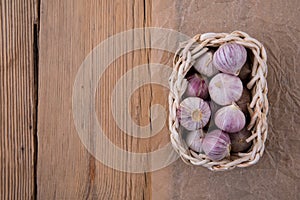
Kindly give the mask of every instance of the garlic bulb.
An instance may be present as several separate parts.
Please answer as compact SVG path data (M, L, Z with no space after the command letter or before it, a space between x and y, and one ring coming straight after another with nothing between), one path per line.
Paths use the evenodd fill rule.
M211 111L208 104L203 99L196 97L188 97L181 102L180 105L179 109L177 111L177 117L181 125L188 130L192 131L195 130L203 128L208 122L210 118L211 114Z
M206 135L203 140L202 146L203 150L208 157L213 160L216 161L222 160L225 157L230 155L230 145L231 143L230 138L228 134L222 131L217 129L207 134Z
M215 67L213 64L213 53L211 52L206 52L196 60L194 64L194 68L201 74L205 76L210 77L218 73L219 72Z
M222 72L233 75L238 75L241 69L245 63L247 58L247 52L245 48L241 45L234 43L226 43L222 45L221 45L215 53L213 57L213 64L216 68Z
M203 99L206 99L208 96L208 84L206 80L198 74L193 74L187 78L188 82L188 84L187 88L185 92L185 95L189 97L199 97Z
M244 87L243 90L241 98L236 102L236 103L244 114L247 115L249 115L248 108L248 104L250 104L251 99L251 95L249 90L248 89Z
M199 129L191 132L187 132L185 135L186 139L185 137L186 144L188 145L188 147L194 151L199 153L202 152L202 148L203 134L204 136L202 129Z
M240 72L238 76L241 80L243 83L247 83L249 81L251 74L251 68L249 63L247 61L243 67L242 67Z
M245 127L244 129L237 133L233 133L229 134L231 141L231 151L234 152L242 152L248 150L251 145L252 145L252 141L248 143L248 142L245 141L251 136L251 132Z
M237 77L230 75L222 73L220 73L213 77L209 84L209 92L211 99L220 105L228 105L236 101L241 97L243 89L243 86L241 80Z
M226 106L218 110L214 117L216 126L222 130L229 133L233 133L237 132L241 130L245 127L246 119L245 121L245 116L238 106L235 104L231 104L233 105Z

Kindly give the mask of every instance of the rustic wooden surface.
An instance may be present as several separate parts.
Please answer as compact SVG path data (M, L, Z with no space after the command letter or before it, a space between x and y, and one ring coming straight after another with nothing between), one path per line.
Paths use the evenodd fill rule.
M300 5L298 0L280 1L251 1L205 0L201 1L113 0L28 0L24 1L10 0L0 0L0 21L0 159L0 199L166 199L299 199L299 159L299 95L299 41L300 37L298 14ZM239 169L224 173L212 173L201 167L185 165L180 159L159 171L137 174L118 171L104 165L90 154L80 140L75 128L72 110L72 91L76 75L81 64L87 56L100 42L117 33L134 28L142 28L148 26L170 28L192 36L198 33L209 32L229 32L233 30L243 30L264 43L268 54L269 74L268 79L271 114L269 118L270 131L265 154L260 162L251 168ZM110 65L99 81L95 97L96 101L96 114L108 138L119 147L130 152L149 152L160 148L169 142L167 127L149 139L138 139L127 135L120 130L114 121L110 108L112 104L110 100L113 89L122 75L140 64L159 63L171 66L172 54L156 50L143 49L123 55ZM130 100L130 114L134 122L141 125L153 124L149 117L149 108L156 103L167 108L168 89L152 84L147 84L134 92ZM138 43L143 47L149 40L146 34L143 40L128 40L123 44ZM131 89L133 80L126 81L120 91Z
M1 10L0 23L1 30L0 37L0 199L30 199L34 198L35 190L35 155L34 146L36 125L35 84L34 71L36 58L35 53L36 47L35 34L38 29L37 24L38 15L37 14L37 3L33 0L23 1L11 0L0 0L0 12Z
M149 10L152 5L147 1L136 1L132 0L126 1L119 0L115 1L105 0L101 1L95 0L90 1L82 0L75 1L71 0L43 0L41 4L40 55L39 69L38 134L38 148L37 183L38 187L37 194L38 199L150 199L151 193L150 174L132 174L117 171L105 166L95 159L85 148L79 138L75 128L72 113L72 91L75 78L80 65L93 48L98 45L101 41L114 34L131 28L149 26L150 22ZM135 139L122 133L113 121L109 107L110 101L109 97L114 85L123 73L140 64L148 63L148 50L141 50L122 57L115 61L105 73L98 86L99 89L96 94L97 112L101 123L109 139L122 148L129 151L145 152L150 148L149 141L144 141L142 145ZM133 112L133 118L139 123L149 123L147 107L151 102L151 86L146 86L137 91L131 101ZM127 41L131 42L140 42L144 46L144 41Z

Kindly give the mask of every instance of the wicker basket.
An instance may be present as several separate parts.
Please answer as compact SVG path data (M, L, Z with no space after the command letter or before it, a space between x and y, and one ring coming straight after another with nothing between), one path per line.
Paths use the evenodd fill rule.
M201 165L213 171L218 171L232 169L236 167L248 167L258 162L264 151L268 128L267 120L268 106L267 92L268 92L266 79L267 73L267 66L266 62L267 58L265 49L261 43L244 32L239 31L235 31L229 34L227 33L212 33L198 34L188 41L183 43L177 51L174 57L173 66L174 68L169 80L170 87L169 102L169 129L171 133L170 136L173 147L181 157L186 164ZM181 97L186 89L187 83L185 76L192 66L195 60L208 50L208 47L217 47L227 42L234 42L240 44L252 51L253 55L253 61L251 79L247 85L247 88L252 92L252 99L248 107L251 118L248 128L253 133L246 141L254 141L250 150L246 153L240 153L232 154L229 159L227 158L220 161L211 161L206 155L196 153L188 148L185 142L182 138L178 120L176 117L176 110L178 109L181 99Z

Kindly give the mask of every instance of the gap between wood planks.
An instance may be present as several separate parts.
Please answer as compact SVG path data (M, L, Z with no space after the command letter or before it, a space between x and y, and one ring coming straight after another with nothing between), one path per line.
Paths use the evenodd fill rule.
M39 43L40 23L40 6L41 0L36 0L35 3L35 12L33 32L33 46L34 66L34 102L33 123L34 143L34 155L33 159L34 165L34 178L34 185L33 198L37 200L37 187L38 189L37 180L37 170L38 150L38 134L37 130L38 124L38 98L39 92L38 94L39 76Z

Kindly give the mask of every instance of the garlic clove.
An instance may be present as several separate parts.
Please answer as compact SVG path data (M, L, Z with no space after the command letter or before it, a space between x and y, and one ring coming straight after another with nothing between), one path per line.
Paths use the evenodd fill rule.
M203 99L206 99L208 96L208 81L207 81L202 77L198 74L193 74L187 78L188 82L188 84L187 88L185 92L185 96L192 97L199 97Z
M250 131L245 127L244 129L237 133L233 133L229 134L231 141L231 151L236 153L239 152L243 152L249 149L252 144L252 141L248 142L246 142L246 138L247 139L252 135Z
M226 43L222 45L221 45L215 53L213 57L213 65L219 70L224 73L225 73L237 76L245 63L247 58L247 52L245 48L241 45L234 43Z
M229 133L234 133L239 131L243 129L245 126L246 121L245 116L238 106L235 104L231 104L233 105L226 106L222 108L217 111L214 117L216 126L222 130Z
M238 77L222 73L220 73L213 77L210 82L208 88L211 99L220 105L228 105L238 100L242 96L243 86L242 82L241 81Z
M199 129L197 130L185 133L185 139L186 143L190 149L191 149L196 152L201 153L203 151L202 148L202 143L204 134L202 129Z
M211 114L211 111L208 104L203 99L196 97L188 97L181 102L179 107L177 111L177 117L181 125L188 130L192 131L195 130L203 128L208 122L210 118Z
M209 51L210 52L207 52L202 55L196 60L194 64L194 68L201 74L208 77L211 77L218 73L220 73L219 72L213 64L213 53Z
M209 132L211 133L206 134L203 140L202 145L203 150L206 155L211 159L215 161L217 161L221 160L227 156L231 155L230 154L231 143L229 135L223 131L216 129L216 130Z

